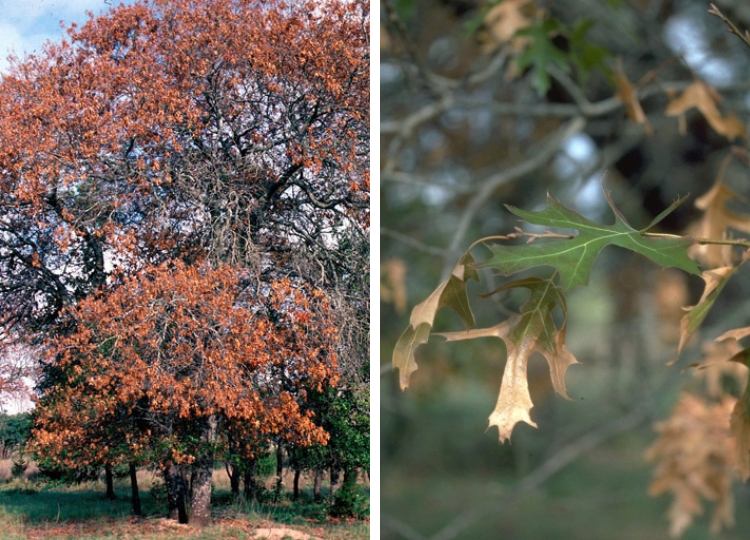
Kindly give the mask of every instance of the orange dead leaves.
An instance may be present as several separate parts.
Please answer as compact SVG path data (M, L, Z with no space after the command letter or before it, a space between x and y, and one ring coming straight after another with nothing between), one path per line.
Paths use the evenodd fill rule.
M123 284L105 296L83 300L72 312L80 330L51 343L50 355L58 356L58 366L72 374L67 384L52 392L40 406L40 419L36 450L54 456L64 445L90 457L92 451L80 442L100 439L111 446L110 462L122 452L116 441L128 440L128 448L149 446L146 441L158 435L160 427L179 420L193 421L217 413L231 423L259 425L266 434L285 432L293 440L325 441L325 433L314 424L302 405L306 388L318 388L336 383L335 329L331 328L328 300L321 292L285 279L271 283L266 298L244 298L237 270L227 266L187 266L177 260L157 267L145 267L139 274L124 278ZM151 435L135 427L134 419L151 427ZM180 450L186 460L192 456L190 448ZM274 312L272 323L265 311L269 308Z

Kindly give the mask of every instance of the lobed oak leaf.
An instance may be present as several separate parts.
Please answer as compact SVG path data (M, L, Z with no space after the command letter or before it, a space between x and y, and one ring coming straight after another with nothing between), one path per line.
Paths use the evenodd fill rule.
M691 274L699 274L698 266L685 254L691 240L679 238L651 238L643 236L641 232L631 227L609 198L607 199L616 217L614 225L605 225L594 222L567 208L548 194L546 208L537 212L531 212L508 206L510 211L530 223L547 227L577 230L579 234L569 239L539 239L533 243L521 246L494 245L489 247L494 256L477 267L482 268L494 268L507 275L539 266L551 266L557 269L560 275L560 288L565 289L587 284L592 266L602 249L608 245L616 245L639 253L662 266L679 268Z
M520 313L493 327L488 328L438 334L450 341L455 341L485 337L498 337L506 343L507 358L497 403L489 418L489 427L498 426L500 443L510 438L514 426L520 421L536 427L530 416L530 411L533 406L528 387L527 371L528 361L533 353L540 352L548 362L553 389L568 400L564 379L565 372L569 366L578 363L564 344L565 322L559 330L552 319L552 311L559 306L566 315L565 301L559 288L554 285L552 279L526 278L506 284L500 289L525 288L531 291L530 297L521 309Z
M713 88L701 81L696 81L689 86L680 96L671 100L665 112L666 116L677 116L682 117L686 111L696 107L715 131L730 140L740 137L747 140L748 136L744 125L739 119L731 115L724 117L718 109L717 104L721 98Z
M702 497L715 502L710 528L716 533L723 525L730 526L733 522L733 507L732 484L735 453L729 432L729 411L734 405L734 398L726 396L718 403L709 404L698 396L682 394L670 417L654 426L660 436L646 452L646 460L657 462L653 480L649 488L649 494L653 496L671 492L674 498L668 513L670 524L670 536L679 537L692 522L693 518L703 512Z
M445 306L452 307L462 319L467 328L474 325L474 318L470 308L466 291L466 281L471 278L479 282L479 277L474 265L474 259L468 252L454 269L449 277L438 286L428 298L413 308L410 319L410 324L399 339L394 349L392 360L393 367L399 369L400 386L403 390L408 387L411 374L418 368L414 356L414 351L419 345L427 342L437 310Z
M744 197L740 196L728 187L719 179L708 192L696 200L695 206L704 212L703 216L690 231L692 235L700 238L725 239L728 228L750 233L750 216L738 214L730 210L727 206L728 201L745 201ZM732 246L708 245L695 245L690 248L689 254L701 262L711 267L728 266L731 262Z

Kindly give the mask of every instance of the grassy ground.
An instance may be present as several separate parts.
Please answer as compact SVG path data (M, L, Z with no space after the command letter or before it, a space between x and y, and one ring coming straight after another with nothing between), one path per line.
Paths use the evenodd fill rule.
M214 485L214 525L201 530L178 524L163 517L165 510L150 497L149 490L153 477L148 471L138 471L144 517L137 519L131 516L129 480L125 479L115 481L117 500L109 501L104 498L104 487L102 483L88 483L77 486L53 486L24 479L9 480L0 485L0 540L69 539L146 539L150 540L185 539L205 540L266 538L270 540L318 538L336 540L369 538L369 521L349 521L326 519L324 505L311 501L309 492L304 491L301 501L282 500L276 503L248 503L232 501L225 471L216 469ZM0 462L0 472L8 464ZM365 492L369 492L369 486L361 486Z

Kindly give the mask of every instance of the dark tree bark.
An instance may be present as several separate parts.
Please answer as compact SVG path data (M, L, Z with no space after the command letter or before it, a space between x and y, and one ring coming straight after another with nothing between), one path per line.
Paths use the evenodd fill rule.
M114 492L113 479L113 472L111 464L106 464L104 468L105 468L106 497L106 498L113 501L116 497Z
M225 466L230 482L230 486L231 492L233 497L238 497L240 493L240 489L241 473L239 468L236 464L227 462Z
M282 493L283 483L283 449L280 443L276 447L276 478L274 494L274 501L277 501L280 497Z
M183 465L171 464L164 468L163 471L167 493L168 508L169 512L168 514L170 519L174 519L183 524L188 524L187 501L188 487L185 468Z
M333 501L333 493L337 490L340 478L340 470L332 466L330 469L330 497Z
M137 516L141 516L142 514L141 504L137 479L137 469L135 463L131 462L129 465L129 470L131 485L131 491L132 507L133 515Z

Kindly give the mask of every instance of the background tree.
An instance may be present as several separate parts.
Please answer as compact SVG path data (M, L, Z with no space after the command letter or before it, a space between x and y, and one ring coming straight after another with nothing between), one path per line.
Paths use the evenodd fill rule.
M656 232L714 237L746 233L746 216L733 192L747 193L745 74L748 60L742 41L725 32L726 23L708 13L708 2L546 2L506 0L500 3L458 3L384 2L381 14L382 72L381 168L383 221L381 266L383 394L383 524L386 538L455 538L506 535L516 538L606 536L615 528L622 539L662 535L669 498L646 499L652 473L642 457L655 438L647 422L665 417L685 388L697 393L704 384L690 372L663 366L674 357L681 337L681 306L698 305L706 281L677 271L659 269L645 259L613 248L604 250L587 287L568 296L567 344L582 364L569 369L565 378L571 403L554 398L548 369L533 356L528 365L533 420L541 429L515 426L511 445L498 446L494 427L482 438L500 386L504 356L494 341L425 345L416 351L419 368L412 376L409 393L401 394L397 375L390 373L391 352L408 319L406 308L423 301L438 284L449 278L462 253L478 238L513 233L520 220L504 204L532 212L545 208L545 191L585 217L609 225L613 220L601 184L634 227L642 229L688 191L693 197L658 223ZM682 526L675 528L683 533L688 502L697 512L702 497L717 500L714 523L725 524L732 493L739 509L748 506L744 493L725 482L731 455L706 446L692 454L686 446L696 433L680 435L677 424L715 433L706 422L718 416L723 397L705 398L703 407L683 405L658 430L669 442L657 443L649 455L659 461L651 493L673 492ZM703 321L698 337L709 340L747 322L746 279L737 272ZM488 327L529 301L523 293L499 290L496 302L484 301L475 312L477 327ZM725 248L705 245L690 252L704 270L737 263ZM711 487L701 492L701 484L677 486L696 454L701 472L714 471ZM482 290L464 276L470 299L507 283L501 276L482 274ZM724 1L718 7L741 28L749 26L744 5ZM710 379L736 400L742 387L733 374L712 375ZM682 366L702 360L701 348L686 344L679 358ZM433 330L455 329L459 318L438 313ZM741 537L748 524L747 513L738 511L736 532L725 532L727 538ZM703 537L709 523L701 521L684 536ZM667 463L664 449L681 447L686 451ZM540 525L538 514L566 516ZM732 357L724 350L715 360Z

